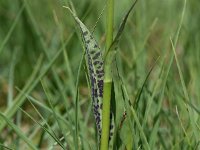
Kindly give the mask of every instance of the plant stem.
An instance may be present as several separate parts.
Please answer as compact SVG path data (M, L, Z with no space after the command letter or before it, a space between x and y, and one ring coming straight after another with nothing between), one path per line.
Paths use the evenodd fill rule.
M108 59L105 60L104 67L104 73L105 71L104 79L104 83L103 92L104 90L103 97L103 103L102 122L102 129L101 144L100 149L103 150L108 150L109 144L109 139L110 121L110 112L111 94L112 77L111 72L112 56L113 56L112 52L111 50L108 54ZM114 0L108 0L107 4L107 8L106 27L106 49L105 53L107 53L108 50L112 43L113 39L113 29L114 11ZM109 57L110 55L111 57Z
M103 117L102 115L103 121L102 129L101 144L101 150L108 150L109 140L109 131L110 127L109 129L110 123L110 102L111 94L110 89L111 91L111 84L112 86L111 82L106 83L105 81L104 83L104 90L107 92L104 92L103 99Z
M113 29L114 13L114 0L106 0L108 1L107 4L107 9L106 24L106 50L107 52L110 46L111 46L113 39Z

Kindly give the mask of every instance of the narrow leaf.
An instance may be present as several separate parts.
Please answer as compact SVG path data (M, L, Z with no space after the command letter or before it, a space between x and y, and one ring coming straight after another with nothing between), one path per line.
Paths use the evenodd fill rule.
M20 129L19 127L18 127L7 118L4 114L0 113L0 117L5 121L6 121L9 126L13 129L20 138L24 140L24 142L26 142L29 147L34 150L38 150L37 149L28 138Z
M96 125L98 130L99 136L101 136L102 120L102 108L103 88L103 80L104 76L103 63L102 54L98 44L90 32L87 28L79 19L71 10L70 8L66 7L64 8L66 8L70 11L76 22L79 26L80 28L83 41L86 53L86 55L85 57L87 61L88 69L88 73L90 78L91 88L92 98L93 106L93 110L96 122Z
M130 13L132 11L138 0L135 0L133 4L131 6L122 20L122 21L119 27L117 34L114 39L109 49L105 55L105 57L106 57L109 51L112 50L116 50L117 48L117 44L118 46L119 41L124 29L126 23Z

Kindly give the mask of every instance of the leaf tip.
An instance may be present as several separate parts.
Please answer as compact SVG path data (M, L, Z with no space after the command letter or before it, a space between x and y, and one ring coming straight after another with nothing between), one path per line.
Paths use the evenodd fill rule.
M73 11L67 6L61 6L66 9L73 15L74 15Z

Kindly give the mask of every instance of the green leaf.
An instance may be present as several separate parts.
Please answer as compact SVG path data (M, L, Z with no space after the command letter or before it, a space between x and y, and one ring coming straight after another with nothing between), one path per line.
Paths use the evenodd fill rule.
M138 0L135 0L134 2L129 9L122 20L118 30L117 34L114 39L109 49L104 56L106 60L107 54L110 52L108 51L115 50L116 50L121 36L123 32L128 18L131 12L136 4Z
M103 77L104 79L103 61L102 54L98 44L90 32L87 28L73 12L72 12L70 8L66 7L71 13L74 18L76 22L79 26L80 28L84 46L85 48L86 53L85 57L87 61L88 73L90 78L91 90L92 96L93 110L96 122L96 125L98 130L99 136L101 135L102 121L102 108L103 88Z
M0 113L0 117L5 121L6 121L9 126L13 129L20 138L24 140L24 142L26 142L29 147L34 150L38 150L37 149L32 143L27 136L23 133L19 127L18 127L13 123L8 119L10 118L7 118L4 114Z

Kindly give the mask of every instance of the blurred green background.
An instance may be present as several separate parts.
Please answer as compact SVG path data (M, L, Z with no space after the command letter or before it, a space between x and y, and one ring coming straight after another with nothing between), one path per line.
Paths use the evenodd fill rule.
M65 137L69 140L69 149L73 147L73 137L74 115L75 109L74 102L76 98L76 84L79 65L83 54L83 50L78 29L71 15L63 6L73 5L78 16L85 24L91 32L96 24L94 35L103 51L105 42L105 9L106 1L94 0L73 0L69 2L66 0L0 0L0 111L16 124L32 142L36 147L51 147L55 141L51 138L41 131L41 127L21 111L19 107L32 116L39 122L46 120L55 132L58 137L62 137L62 133L55 122L56 120L46 109L53 109L47 99L50 99L55 111L61 115L69 124L62 131L70 136ZM200 140L200 119L199 115L200 109L200 30L200 1L196 0L187 0L184 18L176 48L176 52L186 89L185 91L180 79L180 75L178 71L176 61L173 62L168 75L168 68L173 53L170 38L174 41L179 26L184 5L184 0L139 0L128 20L120 42L117 57L120 73L122 75L129 97L137 112L141 125L147 113L147 121L143 126L144 132L151 148L162 149L198 149ZM80 73L79 84L79 97L80 113L79 118L81 146L85 149L95 149L95 128L91 108L90 92L88 88L86 75L85 62L83 61ZM0 143L9 147L16 149L23 143L22 149L27 146L22 142L20 137L10 125L2 120L0 120ZM132 3L132 0L115 0L115 34L122 19ZM133 147L137 148L142 146L140 135L135 128L135 134ZM158 60L145 85L144 81L150 69L154 64L157 59ZM41 119L36 111L30 103L31 100L45 120ZM143 84L144 86L140 99L136 101ZM189 99L186 98L188 93Z

